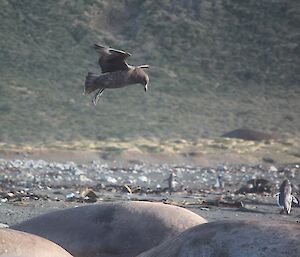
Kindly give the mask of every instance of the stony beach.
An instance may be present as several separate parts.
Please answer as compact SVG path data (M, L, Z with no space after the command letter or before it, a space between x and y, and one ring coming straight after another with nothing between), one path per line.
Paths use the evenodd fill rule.
M300 222L300 211L298 206L294 206L290 215L279 215L280 210L274 196L283 180L288 178L293 185L293 195L300 194L300 165L296 163L243 163L239 162L233 163L220 162L210 165L206 165L199 163L182 163L182 159L176 163L151 162L150 159L121 162L119 157L109 160L99 159L82 161L81 159L71 161L67 154L64 159L62 154L59 159L50 154L50 158L37 159L35 155L29 155L25 153L9 154L3 152L0 161L0 212L1 224L13 225L34 216L60 209L97 203L135 200L157 202L161 202L186 208L202 216L209 221L229 219L240 219L281 220L295 222ZM167 180L171 172L176 173L174 192L170 194ZM217 178L221 179L217 184Z

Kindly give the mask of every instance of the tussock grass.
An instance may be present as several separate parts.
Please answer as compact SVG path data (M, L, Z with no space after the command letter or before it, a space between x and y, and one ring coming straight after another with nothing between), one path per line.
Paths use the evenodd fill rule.
M141 138L121 140L114 138L101 141L75 141L66 143L59 141L46 144L40 144L30 145L21 143L19 144L10 144L4 143L0 144L0 151L19 151L21 152L41 150L55 150L78 151L96 151L105 152L109 154L119 155L126 151L134 151L145 155L155 153L173 155L180 155L196 157L199 156L213 157L213 158L225 156L237 156L241 159L250 159L262 161L265 159L271 159L277 162L285 163L292 162L300 162L300 140L290 138L278 141L268 141L256 142L225 138L186 140L171 139L163 141L155 138L149 139ZM285 142L289 142L288 146Z
M298 113L300 106L299 95L300 67L299 50L300 4L296 1L208 1L177 0L171 1L133 0L129 1L121 0L116 3L108 0L54 1L18 0L0 0L0 115L1 119L0 142L28 142L34 144L40 142L94 140L113 138L125 139L139 137L168 139L179 138L193 140L199 137L215 137L234 129L245 127L282 134L299 135L300 120ZM114 91L105 91L97 107L93 109L89 99L81 94L85 76L88 71L99 72L96 55L91 46L96 42L133 52L130 63L137 64L150 63L150 88L147 94L135 86Z

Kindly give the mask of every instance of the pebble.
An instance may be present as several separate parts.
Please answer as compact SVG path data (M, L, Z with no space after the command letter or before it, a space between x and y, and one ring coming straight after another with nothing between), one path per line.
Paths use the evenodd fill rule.
M145 176L139 176L138 179L143 182L147 182L148 180L149 179Z
M216 182L216 176L221 175L226 187L231 185L233 192L242 186L246 184L248 180L262 178L268 180L277 185L282 182L282 179L288 176L292 183L297 186L294 188L299 188L300 174L300 165L297 164L285 165L279 169L285 171L280 173L278 168L274 165L267 164L263 165L218 165L214 167L205 167L197 165L178 166L165 164L161 165L156 164L149 166L142 164L133 164L128 167L117 166L115 163L113 167L99 161L94 161L88 164L81 164L79 165L74 162L47 162L43 160L22 160L18 159L12 160L8 160L0 159L0 185L4 189L8 190L14 187L24 189L24 188L37 189L71 187L84 185L90 187L103 184L104 188L107 185L117 185L122 186L126 184L130 185L132 188L137 186L146 187L154 190L167 187L165 178L169 176L170 170L176 171L177 176L177 180L184 188L200 190L210 190ZM5 197L0 201L7 201Z
M269 171L272 172L278 172L278 169L274 166L273 165L269 167Z
M117 179L116 179L112 177L108 176L107 175L106 180L108 183L116 184L117 183Z

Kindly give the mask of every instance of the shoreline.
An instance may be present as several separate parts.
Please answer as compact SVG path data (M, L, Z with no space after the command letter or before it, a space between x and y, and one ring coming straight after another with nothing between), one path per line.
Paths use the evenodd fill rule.
M0 152L1 185L0 222L5 224L12 225L29 218L48 212L71 207L109 202L136 200L143 201L156 201L183 207L193 211L210 221L225 219L229 220L238 219L283 220L296 223L300 222L300 208L294 207L291 215L280 215L274 194L278 189L280 183L287 177L299 188L299 165L293 165L265 162L260 158L256 157L257 152L249 148L242 156L235 152L217 148L216 152L207 152L201 155L185 155L181 153L138 151L134 149L124 150L120 152L95 150L79 150L32 148L5 148L1 147ZM247 184L253 178L264 178L272 185L272 191L260 193L236 193L238 189ZM164 189L168 186L165 181L171 170L176 170L178 181L184 185L171 195ZM256 147L261 155L259 148L263 148L270 158L278 154L278 143L259 143L250 143L251 148ZM225 188L218 190L213 188L217 174L221 174L225 183ZM82 197L89 189L97 195L95 202L83 202ZM236 151L250 142L242 142L233 146ZM73 200L67 199L71 195L75 196ZM263 164L257 166L255 162Z

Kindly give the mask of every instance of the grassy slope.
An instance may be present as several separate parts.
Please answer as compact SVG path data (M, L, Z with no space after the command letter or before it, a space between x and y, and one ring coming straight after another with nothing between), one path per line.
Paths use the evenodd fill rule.
M300 119L298 113L300 106L299 96L300 38L300 5L295 1L242 1L235 0L219 1L203 1L182 0L168 1L132 0L128 1L88 0L75 1L0 0L0 115L1 119L0 140L10 142L29 142L61 140L99 139L109 137L119 138L140 136L153 137L177 137L192 138L200 136L215 136L235 128L244 126L281 133L299 134ZM98 71L97 58L91 46L95 41L134 53L129 62L136 64L151 64L151 83L149 93L144 94L141 86L113 91L105 91L98 106L93 109L88 98L81 95L86 71Z

